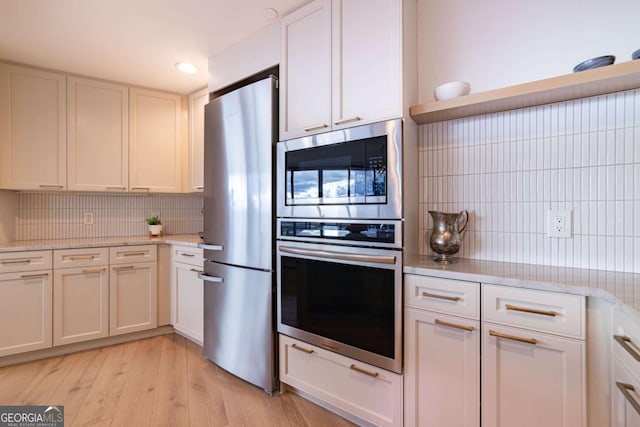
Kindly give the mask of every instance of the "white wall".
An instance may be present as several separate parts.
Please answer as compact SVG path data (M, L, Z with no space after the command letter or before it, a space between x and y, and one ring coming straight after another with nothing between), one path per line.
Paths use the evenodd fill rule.
M4 243L15 240L15 221L17 205L17 196L15 192L0 190L0 243Z
M460 256L466 258L640 273L640 104L640 89L530 108L435 123L421 126L419 178L420 192L419 204L422 238L430 235L432 223L428 210L456 212L466 209L471 213ZM573 236L570 240L546 237L546 215L548 210L573 210ZM423 244L422 253L429 254L428 244Z
M616 55L616 63L630 61L632 52L640 48L640 0L631 0L419 0L419 102L433 101L433 88L439 84L450 81L461 80L470 82L473 93L571 73L575 65L589 58L610 54Z
M220 89L262 70L278 64L280 60L280 21L266 27L257 33L220 53L209 57L208 67L209 71L209 79L208 88L210 92Z

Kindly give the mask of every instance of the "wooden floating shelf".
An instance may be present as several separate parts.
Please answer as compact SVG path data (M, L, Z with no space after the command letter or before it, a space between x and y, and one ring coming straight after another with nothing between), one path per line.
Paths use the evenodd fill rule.
M635 60L594 69L508 87L477 93L472 93L466 96L446 100L429 102L411 107L410 114L417 124L423 124L523 108L564 101L632 89L640 88L640 60Z

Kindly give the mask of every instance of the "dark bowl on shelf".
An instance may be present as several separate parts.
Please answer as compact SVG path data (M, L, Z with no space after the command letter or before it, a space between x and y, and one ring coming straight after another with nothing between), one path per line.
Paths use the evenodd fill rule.
M573 72L578 72L592 69L613 64L615 61L615 55L608 55L589 59L577 65L573 68Z
M640 59L640 49L634 51L631 56L632 60Z

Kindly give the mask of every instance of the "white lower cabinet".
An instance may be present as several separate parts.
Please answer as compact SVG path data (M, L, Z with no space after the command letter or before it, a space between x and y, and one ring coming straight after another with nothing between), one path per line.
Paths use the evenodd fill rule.
M584 401L586 388L585 379L585 345L583 341L484 322L483 326L482 353L482 425L487 426L551 427L556 426L561 427L582 426L586 425Z
M640 379L629 372L617 358L614 358L613 363L612 415L612 427L635 427L640 426Z
M107 265L99 267L89 267L58 269L54 271L53 309L54 316L53 323L53 345L60 345L106 337L109 333L109 286Z
M202 249L192 248L182 248L175 245L173 253L171 287L172 313L171 319L175 330L196 342L202 346L204 331L204 309L203 280L198 278L198 273L202 273L203 253Z
M38 271L26 271L0 274L0 356L47 348L52 346L52 283L51 270L42 270Z
M280 378L281 382L368 422L380 426L403 426L403 376L399 375L282 335L279 338Z
M480 418L480 321L462 318L413 308L405 308L405 426L455 426L478 427Z

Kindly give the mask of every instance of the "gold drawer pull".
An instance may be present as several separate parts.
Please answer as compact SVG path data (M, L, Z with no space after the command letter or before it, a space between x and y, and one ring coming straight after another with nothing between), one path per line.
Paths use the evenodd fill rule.
M147 253L143 252L132 252L128 253L123 253L123 256L127 257L132 256L143 256Z
M8 264L28 264L32 261L27 259L28 260L21 260L5 261L1 261L1 262L3 265Z
M116 271L125 270L135 269L134 268L134 266L132 264L131 266L115 267L112 268Z
M81 271L85 274L90 274L101 273L105 271L105 268L98 268L100 269L85 270Z
M618 382L616 383L617 388L621 391L625 398L631 405L638 414L640 414L640 404L631 394L631 392L635 392L635 387L629 384Z
M133 187L132 186L131 191L143 191L148 192L150 191L150 187Z
M22 275L19 277L25 279L34 278L45 277L49 275L49 273L42 273L38 274Z
M354 122L360 121L362 119L358 116L356 116L351 118L340 120L333 123L336 125L340 125L349 123Z
M197 190L203 190L204 188L204 186L198 186L194 188Z
M328 127L328 125L324 123L321 124L312 126L304 129L307 133L308 132L316 130L323 129Z
M632 342L632 340L625 336L615 335L613 336L615 340L615 341L619 343L636 361L640 361L640 354L631 346Z
M181 256L188 257L194 257L195 255L196 254L181 253Z
M528 313L554 317L558 315L558 313L551 311L540 310L522 307L515 306L510 304L506 304L506 309L509 310Z
M458 325L458 324L451 323L437 319L436 319L434 324L450 327L459 329L471 332L474 331L475 328L471 326Z
M203 270L200 270L193 268L189 270L192 272L199 273L197 274L203 273Z
M350 364L350 369L365 375L369 376L373 378L377 378L379 375L379 373L377 372L371 372L358 367L354 364Z
M109 186L105 188L107 189L105 190L110 191L122 191L126 190L126 187L120 186Z
M82 260L93 260L94 258L94 256L92 255L88 256L72 256L68 258L73 261Z
M64 186L62 185L42 185L42 184L38 186L43 189L63 189Z
M308 349L301 347L294 343L291 347L294 349L301 351L307 354L311 354L315 351L311 349Z
M516 341L529 344L535 345L537 344L537 340L533 338L524 338L516 336L505 334L499 333L492 330L489 331L490 336Z
M434 294L427 292L422 292L422 296L425 297L441 299L456 302L461 300L461 298L456 296L450 296Z

